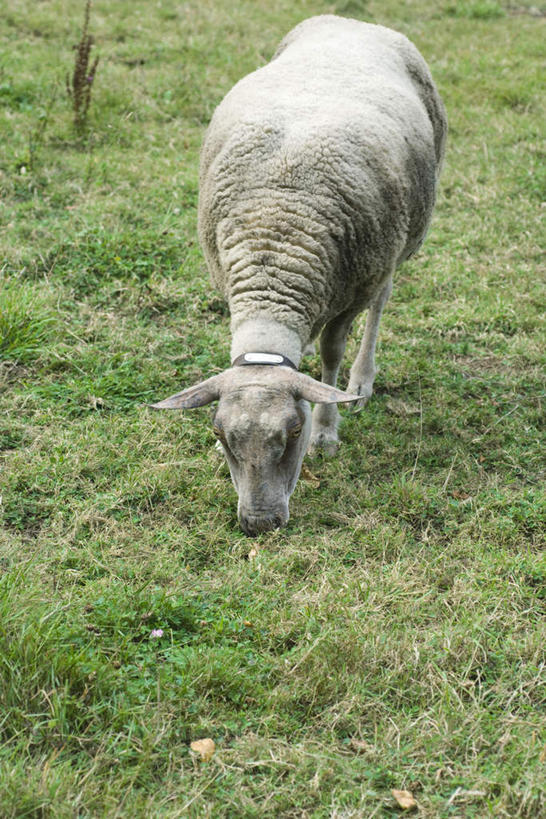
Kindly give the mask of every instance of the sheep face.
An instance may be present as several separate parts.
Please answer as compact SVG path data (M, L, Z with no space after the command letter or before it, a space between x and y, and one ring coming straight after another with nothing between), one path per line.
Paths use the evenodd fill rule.
M238 496L238 518L242 529L248 535L253 536L285 525L289 518L288 502L297 482L310 433L310 408L306 400L299 400L285 387L248 386L244 389L229 392L221 396L213 423L214 433L221 443Z
M328 403L356 401L358 396L348 394L286 367L243 366L231 368L152 406L156 409L192 409L218 400L213 422L214 432L220 441L239 497L238 514L240 525L247 535L253 536L285 525L289 518L288 502L297 482L309 439L311 426L309 402Z

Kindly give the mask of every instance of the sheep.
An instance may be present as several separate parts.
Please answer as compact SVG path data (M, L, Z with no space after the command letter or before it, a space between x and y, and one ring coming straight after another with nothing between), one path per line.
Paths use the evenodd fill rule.
M423 57L406 37L388 28L325 14L302 21L282 41L270 62L237 83L217 107L205 137L201 153L198 233L212 281L228 301L231 317L231 368L152 406L159 409L186 409L217 401L213 431L220 441L239 497L238 518L243 531L251 536L283 526L289 519L288 501L295 487L307 447L332 455L338 445L339 402L357 402L361 407L371 395L375 374L375 346L382 311L391 292L393 271L422 244L430 222L447 131L445 110ZM368 308L362 343L351 370L347 393L335 387L352 320ZM320 335L322 382L298 371L304 350ZM311 417L309 402L316 404Z

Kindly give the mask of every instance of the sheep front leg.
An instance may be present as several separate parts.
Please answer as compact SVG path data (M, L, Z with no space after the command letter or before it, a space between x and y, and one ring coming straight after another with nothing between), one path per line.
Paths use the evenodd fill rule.
M362 407L371 396L375 377L377 370L375 364L375 351L379 326L383 310L392 290L392 275L390 275L381 288L369 306L364 333L360 348L351 369L349 383L347 391L362 396L356 406Z
M356 313L351 311L340 315L325 325L320 338L320 348L322 367L322 381L330 386L336 387L339 370L345 349L347 336ZM310 452L322 451L325 455L334 455L339 446L338 429L340 415L336 403L329 404L315 404L312 416L312 427L309 448Z

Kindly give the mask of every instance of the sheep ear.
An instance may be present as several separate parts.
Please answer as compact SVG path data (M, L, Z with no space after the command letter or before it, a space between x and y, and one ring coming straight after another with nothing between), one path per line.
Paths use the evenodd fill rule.
M219 398L223 378L223 372L197 384L188 388L161 401L147 406L156 409L191 409L200 407L206 405Z
M359 396L350 394L316 380L302 373L298 373L295 382L295 395L297 399L303 399L315 403L331 403L354 402L359 400Z

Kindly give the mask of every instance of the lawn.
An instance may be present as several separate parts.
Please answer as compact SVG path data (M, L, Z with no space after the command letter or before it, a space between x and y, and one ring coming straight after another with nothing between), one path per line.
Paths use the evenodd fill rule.
M100 55L86 120L76 129L72 100L65 89L83 24L84 0L12 0L2 12L0 84L0 807L1 817L395 817L403 814L392 789L411 791L419 817L546 817L546 582L544 460L544 267L541 263L541 204L544 198L544 14L532 2L503 3L492 0L358 0L323 2L96 0L91 11L92 54ZM433 225L421 251L400 269L381 326L375 394L362 413L343 412L342 447L335 459L307 458L307 475L294 492L288 528L250 540L237 528L235 492L215 447L208 411L156 414L144 406L229 365L229 319L220 295L211 289L196 235L199 145L214 107L238 78L268 61L281 37L302 18L331 11L394 27L411 37L428 61L447 108L450 126L447 156ZM213 757L203 761L190 744L207 737L216 743ZM348 345L342 387L364 325L361 317ZM304 360L306 372L319 376L317 357Z

